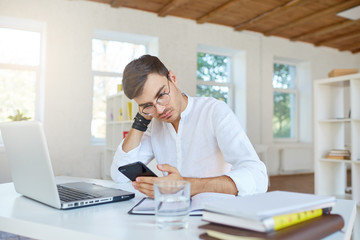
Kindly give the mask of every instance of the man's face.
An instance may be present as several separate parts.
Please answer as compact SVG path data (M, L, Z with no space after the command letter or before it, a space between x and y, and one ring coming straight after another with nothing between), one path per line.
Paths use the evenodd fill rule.
M181 93L177 86L177 82L174 75L170 71L169 78L173 81L169 81L167 77L159 75L155 73L149 74L144 86L142 94L134 99L138 104L140 109L141 114L144 108L152 109L155 111L151 116L157 119L167 122L173 122L180 119L181 109ZM168 104L165 105L157 104L157 99L167 93L170 98Z

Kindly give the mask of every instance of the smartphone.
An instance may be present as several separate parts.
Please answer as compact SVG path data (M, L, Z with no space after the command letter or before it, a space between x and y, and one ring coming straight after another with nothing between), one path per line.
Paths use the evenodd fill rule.
M135 181L136 177L140 176L144 176L157 177L157 175L153 172L143 163L139 161L134 163L133 163L119 167L118 170L128 178L132 181Z

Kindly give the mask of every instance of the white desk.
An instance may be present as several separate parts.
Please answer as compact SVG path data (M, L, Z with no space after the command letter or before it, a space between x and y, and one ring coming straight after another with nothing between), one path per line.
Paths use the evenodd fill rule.
M135 198L128 201L101 205L69 210L58 210L34 201L16 193L12 183L0 184L0 231L4 231L37 239L55 239L99 240L122 239L170 239L174 240L197 239L200 234L205 231L198 229L198 226L206 223L201 220L201 217L190 217L190 223L188 229L172 231L161 230L156 228L154 216L146 216L130 215L126 212L137 203L144 195L134 190L130 184L116 184L111 181L85 179L85 181L97 183L106 186L125 189L136 193ZM351 231L354 224L356 209L355 202L350 200L338 200L333 210L334 213L339 213L344 217L345 225L343 232L337 232L327 237L326 240L345 239L350 239ZM58 179L58 183L77 181L80 179L76 178L62 177Z

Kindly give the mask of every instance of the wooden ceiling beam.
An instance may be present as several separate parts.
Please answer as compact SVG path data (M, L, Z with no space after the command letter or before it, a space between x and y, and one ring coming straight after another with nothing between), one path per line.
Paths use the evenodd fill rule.
M173 10L180 6L181 5L189 1L190 0L171 0L162 8L157 12L159 17L164 17Z
M315 43L315 46L319 46L326 45L333 42L340 41L347 41L352 39L353 38L360 37L360 32L353 32L349 33L334 37L331 37L322 41Z
M264 33L266 36L273 35L280 32L290 28L292 28L304 23L315 20L321 17L323 17L327 15L336 13L360 4L360 0L350 0L344 2L317 12L290 22L286 24L274 28Z
M197 22L197 23L201 24L206 22L216 17L217 16L222 15L225 11L239 2L241 1L239 0L231 0L209 12L204 15L196 20Z
M360 48L360 42L355 42L357 43L353 43L340 47L339 49L340 51L344 51L348 50L350 51L355 50L359 48Z
M110 6L114 8L118 8L122 6L123 6L123 5L126 0L113 0L110 2Z
M238 24L234 26L234 30L239 31L245 30L254 24L267 17L273 16L274 15L285 10L286 9L287 10L293 7L304 4L304 2L306 2L310 0L304 1L296 0L292 0L271 10L261 14L245 22Z
M295 41L303 40L308 39L314 37L320 36L329 33L334 32L338 30L353 26L354 25L360 24L360 19L355 21L351 20L346 20L340 23L335 24L321 28L317 29L313 31L290 38L290 40Z
M360 48L360 42L356 42L356 43L347 44L347 45L340 47L339 48L340 51L350 51L355 50L359 48Z

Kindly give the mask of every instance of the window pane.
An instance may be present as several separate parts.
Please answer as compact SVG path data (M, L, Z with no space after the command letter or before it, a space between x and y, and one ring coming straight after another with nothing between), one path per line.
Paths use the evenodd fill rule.
M106 133L106 97L115 94L117 90L117 84L120 84L122 82L122 78L118 77L100 77L96 76L98 77L94 77L93 101L93 113L91 126L92 138L99 139L105 139Z
M205 81L224 82L230 82L230 58L226 56L222 56L205 53L198 53L197 56L197 79Z
M9 116L13 116L17 114L17 109L25 116L34 119L35 113L36 82L36 72L32 71L5 70L4 70L0 69L0 109L0 122L10 121Z
M10 64L14 64L27 65L34 66L39 65L40 59L40 32L34 32L18 30L4 28L0 28L0 63Z
M101 40L97 39L92 39L92 69L96 71L117 72L121 73L124 69L127 64L132 60L141 56L146 53L146 49L144 45L139 45L130 43L114 41Z
M199 85L197 85L197 94L195 95L200 96L213 97L220 100L225 101L226 103L228 102L229 92L229 87L217 86Z
M274 101L273 124L273 134L275 138L294 138L295 113L295 94L291 93L286 93L274 92Z
M273 84L273 88L275 88L290 89L288 88L294 89L295 87L295 83L296 67L292 65L281 64L275 63L274 66L273 80L272 83Z

